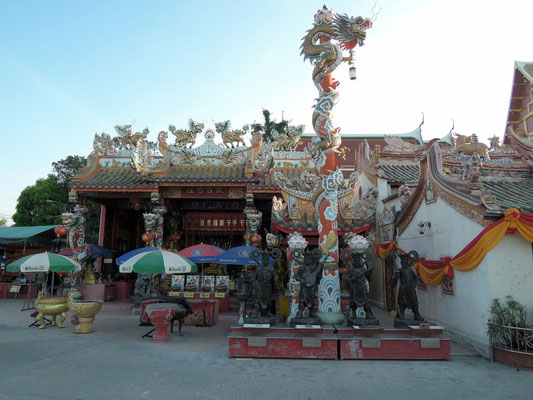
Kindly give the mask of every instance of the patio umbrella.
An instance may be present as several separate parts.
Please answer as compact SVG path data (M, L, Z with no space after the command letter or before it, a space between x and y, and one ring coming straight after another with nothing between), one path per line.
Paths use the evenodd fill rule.
M179 252L179 254L197 263L206 263L215 262L217 256L224 252L224 250L216 246L201 243L201 244L191 246L184 249ZM205 313L205 300L203 303L204 320L202 325L196 325L205 327L212 326L206 324ZM202 271L200 280L203 276L203 264L202 266Z
M53 253L46 252L27 256L11 263L7 267L7 271L12 272L17 272L19 271L23 273L44 272L52 271L55 272L63 272L67 271L80 270L81 268L80 264L65 256ZM54 286L54 274L52 274L51 293L52 293Z
M163 273L172 274L197 272L197 265L186 258L180 255L167 250L156 250L140 253L131 258L120 265L120 272L123 273L132 273L130 272L155 274Z
M156 247L142 247L144 248L139 248L126 253L117 258L116 257L116 261L117 265L120 265L134 256L138 255L138 254L150 251L158 250L158 248Z
M216 261L216 256L220 255L224 250L216 246L209 245L205 244L199 244L192 246L188 247L178 252L181 255L196 263L207 263Z
M78 270L82 269L81 268L80 264L65 256L53 253L46 252L27 256L11 263L7 267L7 271L12 272L17 272L19 271L23 273L34 272L45 272L49 271L60 272Z
M249 246L238 246L225 251L216 257L215 261L219 264L242 265L257 265L257 262L251 258L250 254L255 250L257 250L257 247ZM270 266L275 262L274 258L270 257L269 264Z

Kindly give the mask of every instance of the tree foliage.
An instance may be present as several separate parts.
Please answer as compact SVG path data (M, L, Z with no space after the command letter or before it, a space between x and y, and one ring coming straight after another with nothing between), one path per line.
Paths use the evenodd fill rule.
M252 124L252 129L254 132L258 131L262 131L264 140L270 142L272 137L272 130L276 130L278 132L285 135L288 131L289 123L290 121L283 120L277 123L275 119L271 119L271 114L269 110L263 108L264 124Z
M0 217L0 226L4 227L5 226L7 225L7 219L2 217L1 219Z
M16 208L16 213L12 216L15 226L28 226L61 224L61 214L66 211L72 211L72 204L69 204L68 197L69 186L73 177L81 166L86 163L86 158L76 155L51 163L55 174L49 174L47 178L37 180L34 185L26 187L19 196ZM86 222L86 242L95 242L98 234L99 212L99 207L96 203L88 201L89 210Z
M59 183L57 176L50 173L46 179L38 179L34 185L26 187L19 196L16 208L16 212L12 218L16 226L29 226L59 224L61 220L60 216L66 206L67 196L67 189Z
M62 186L68 187L73 177L77 172L79 168L87 163L86 157L76 155L74 156L68 156L64 159L52 163L52 166L58 181Z

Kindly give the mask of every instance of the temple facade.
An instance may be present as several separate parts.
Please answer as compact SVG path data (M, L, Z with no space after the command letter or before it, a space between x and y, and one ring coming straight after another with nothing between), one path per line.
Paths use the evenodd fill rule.
M527 306L530 316L533 311L533 254L528 225L528 213L533 212L533 182L532 178L533 154L533 64L516 62L507 129L503 138L493 137L489 145L479 142L475 134L467 136L451 131L441 139L414 145L397 138L386 137L387 145L383 150L372 149L365 143L360 144L358 168L361 172L354 188L361 187L363 193L373 192L376 199L375 234L379 268L373 286L374 300L388 310L395 310L395 289L392 285L392 275L396 266L395 251L417 251L420 257L415 266L422 279L418 291L421 313L426 319L444 326L462 342L475 348L483 354L488 355L488 337L486 333L491 303L494 298L504 299L508 294Z

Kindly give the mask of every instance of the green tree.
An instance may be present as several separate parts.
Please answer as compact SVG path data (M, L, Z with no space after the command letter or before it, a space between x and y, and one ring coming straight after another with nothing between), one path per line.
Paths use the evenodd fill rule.
M0 226L4 227L5 226L7 225L7 219L2 217L1 219L0 217Z
M66 187L68 187L73 177L77 172L82 165L86 165L87 161L86 157L76 155L74 156L68 156L64 159L52 163L53 170L58 179L58 183Z
M57 176L50 173L46 179L38 179L34 185L26 187L21 193L18 199L15 213L12 218L16 226L29 226L57 224L61 223L61 214L65 209L67 197L67 189L59 183Z
M254 132L259 131L263 131L263 137L265 141L270 142L272 135L272 130L274 129L278 132L285 135L288 131L289 123L290 121L283 120L277 123L275 119L271 119L271 114L269 110L263 108L264 124L252 124L252 129Z

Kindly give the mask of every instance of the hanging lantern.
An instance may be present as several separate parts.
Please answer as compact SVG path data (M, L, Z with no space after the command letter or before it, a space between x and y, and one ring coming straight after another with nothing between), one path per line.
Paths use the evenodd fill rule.
M54 232L58 239L61 236L65 235L67 231L65 227L61 225L54 228Z
M154 237L154 235L153 234L149 232L145 232L142 236L142 240L147 243L152 241Z
M350 80L356 80L356 68L352 63L349 68L349 76Z
M261 243L262 241L262 236L256 233L251 236L251 242L255 245L257 245Z

